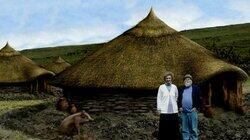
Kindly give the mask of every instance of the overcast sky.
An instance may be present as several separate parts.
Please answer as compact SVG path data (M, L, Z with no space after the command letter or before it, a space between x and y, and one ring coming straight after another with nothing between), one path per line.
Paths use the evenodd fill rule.
M8 40L12 47L18 50L33 48L37 48L73 44L78 44L99 43L108 41L112 39L135 25L147 15L152 5L156 14L156 15L171 27L179 31L186 29L209 27L250 22L250 0L0 0L0 47L1 49Z

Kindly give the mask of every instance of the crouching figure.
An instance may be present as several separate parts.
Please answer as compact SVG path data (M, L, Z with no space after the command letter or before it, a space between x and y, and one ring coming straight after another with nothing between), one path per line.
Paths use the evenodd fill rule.
M83 111L76 113L69 116L64 119L61 123L59 129L60 134L69 135L80 134L80 123L91 121L95 120L94 119L90 117L90 116L87 112Z

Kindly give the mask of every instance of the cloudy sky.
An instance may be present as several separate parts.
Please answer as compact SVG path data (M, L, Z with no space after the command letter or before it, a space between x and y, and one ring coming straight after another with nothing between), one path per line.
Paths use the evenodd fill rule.
M105 42L110 40L132 27L145 17L148 13L151 6L153 6L154 10L158 17L170 26L178 31L186 29L209 27L250 22L250 0L90 0L7 0L0 0L0 49L8 41L15 49L19 50L31 48L37 48L73 44L84 44Z

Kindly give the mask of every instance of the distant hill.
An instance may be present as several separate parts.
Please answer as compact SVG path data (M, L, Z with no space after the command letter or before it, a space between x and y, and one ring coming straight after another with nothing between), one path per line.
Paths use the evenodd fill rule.
M250 59L249 53L250 55L250 23L245 23L247 24L241 24L224 26L214 27L209 28L195 29L183 31L181 31L182 34L187 37L201 45L209 49L211 49L211 47L235 47L235 49L242 57Z
M71 64L73 64L77 61L81 59L95 51L103 45L105 43L101 43L99 44L77 45L60 46L52 47L41 48L22 50L21 53L34 61L40 65L46 65L46 64L51 62L56 56L60 56L65 60Z
M242 24L223 26L207 28L195 29L183 31L181 31L182 34L187 37L201 45L214 52L218 55L218 57L236 65L242 68L249 74L250 74L250 23L244 23L246 24Z
M194 41L210 50L215 52L219 55L225 55L223 51L227 51L226 55L230 55L229 56L219 56L223 59L225 57L224 61L225 60L230 59L240 59L240 63L238 60L234 60L235 61L228 60L229 62L233 63L236 61L235 64L241 67L250 73L249 71L250 67L250 23L241 24L215 27L197 29L187 30L181 31L180 33ZM80 59L92 53L103 46L104 42L99 44L76 45L62 46L53 47L24 50L20 52L30 58L39 64L44 65L52 60L53 57L60 55L64 59L70 63L73 64ZM231 55L232 52L235 55Z

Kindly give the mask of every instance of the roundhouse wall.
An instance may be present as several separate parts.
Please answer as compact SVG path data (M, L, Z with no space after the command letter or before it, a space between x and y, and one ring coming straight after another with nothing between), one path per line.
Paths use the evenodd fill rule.
M156 113L156 102L157 90L153 90L149 91L143 90L138 91L138 90L132 91L134 90L124 90L120 91L115 89L111 90L112 89L106 90L101 89L99 90L93 90L80 89L76 90L68 89L64 89L63 93L69 101L71 103L75 103L78 108L83 109L89 112L94 112L98 113L105 112L113 112L125 114L136 112L137 113L143 113L152 112Z

